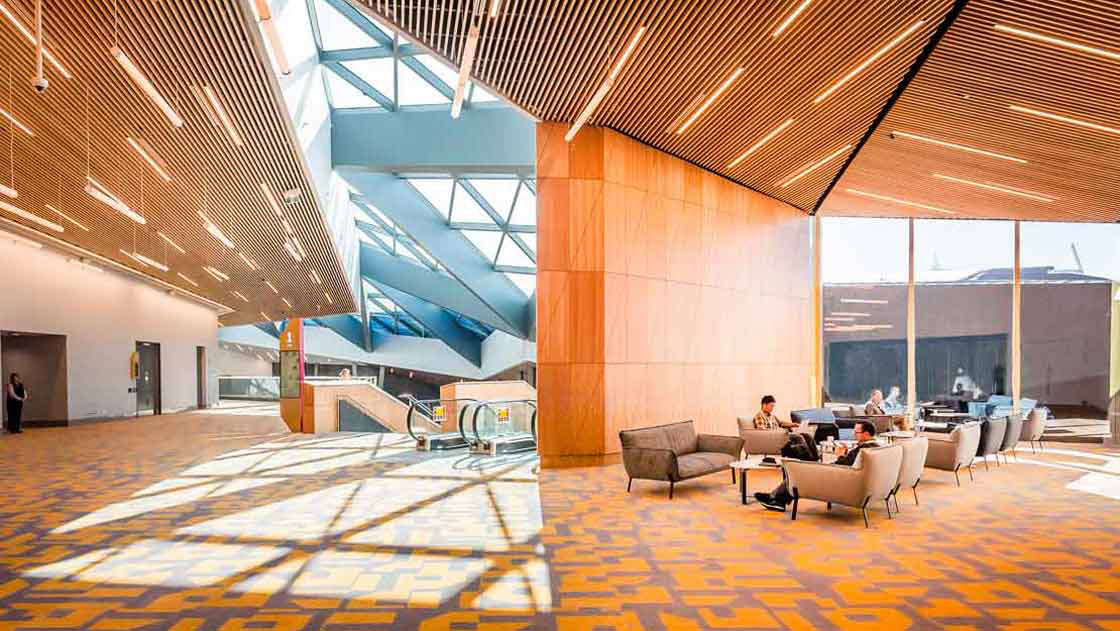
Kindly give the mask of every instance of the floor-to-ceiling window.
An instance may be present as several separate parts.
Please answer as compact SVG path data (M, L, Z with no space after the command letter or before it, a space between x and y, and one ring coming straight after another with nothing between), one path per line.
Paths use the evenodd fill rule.
M823 382L825 391L833 403L863 404L874 390L879 389L887 396L896 390L891 402L899 412L906 400L906 309L908 266L908 224L906 219L871 219L822 217L821 262L823 324L822 339Z
M1023 222L1021 226L1022 307L1022 394L1026 408L1036 401L1063 417L1104 418L1110 396L1116 391L1110 384L1111 355L1116 351L1112 322L1118 288L1115 283L1120 277L1120 225L1046 222Z
M1014 251L1014 223L1006 221L950 220L915 220L915 284L916 376L918 400L951 402L966 412L968 400L985 400L992 395L1007 396L1011 394L1011 346Z

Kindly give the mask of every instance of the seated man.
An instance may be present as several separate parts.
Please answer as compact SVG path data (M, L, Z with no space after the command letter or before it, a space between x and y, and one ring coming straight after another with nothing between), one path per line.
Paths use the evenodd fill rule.
M817 452L815 442L808 440L805 435L795 431L800 425L791 421L783 421L773 414L777 399L771 395L765 395L761 400L761 409L753 419L754 428L763 430L778 429L785 429L790 430L788 441L782 452L782 456L806 460L818 460L819 456Z
M871 392L870 400L865 404L864 411L864 416L877 416L886 415L882 406L883 398L882 390L876 389Z
M872 448L881 446L874 439L876 431L874 424L869 421L860 420L855 423L855 434L858 444L850 449L843 448L834 464L845 466L853 466L857 459L860 450L864 448ZM783 480L771 493L760 492L755 494L756 500L769 510L784 512L786 507L794 499L788 490L787 480Z

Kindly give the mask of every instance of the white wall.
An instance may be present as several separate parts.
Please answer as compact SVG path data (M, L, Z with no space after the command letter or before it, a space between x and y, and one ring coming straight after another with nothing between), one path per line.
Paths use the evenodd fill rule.
M67 257L46 249L36 249L0 240L0 298L0 329L66 335L69 419L131 416L135 411L135 394L130 394L129 359L138 340L161 344L162 406L164 413L197 406L196 347L205 345L208 357L213 357L217 349L217 315L212 309L187 299L169 295L165 291L108 269L101 273L86 270L67 262ZM211 404L217 404L217 379L212 360L207 394Z
M211 361L212 368L219 376L272 376L272 362L263 360L255 353L246 353L228 349L219 346Z

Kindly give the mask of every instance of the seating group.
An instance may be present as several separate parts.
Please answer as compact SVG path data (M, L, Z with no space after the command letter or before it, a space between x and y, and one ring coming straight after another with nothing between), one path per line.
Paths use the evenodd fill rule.
M845 466L786 458L781 464L793 502L791 519L796 519L799 501L805 499L824 501L830 510L833 503L860 509L868 527L868 506L883 501L889 518L900 510L897 494L907 489L911 491L915 505L919 505L917 488L926 468L953 472L956 482L960 487L960 469L965 468L973 480L973 464L978 457L988 466L988 457L994 455L998 466L1001 453L1006 463L1015 452L1018 442L1025 441L1040 448L1045 419L1044 410L1035 409L1024 419L1014 416L959 423L947 432L920 432L883 447L861 449L855 466ZM739 436L722 436L696 433L691 421L619 432L624 466L629 478L628 493L635 478L668 482L670 499L677 482L726 470L742 456L780 456L790 437L786 429L756 429L751 418L739 417ZM792 412L793 420L814 426L807 434L830 435L836 430L854 426L856 420L872 421L878 433L889 431L898 423L895 417L837 416L827 407Z

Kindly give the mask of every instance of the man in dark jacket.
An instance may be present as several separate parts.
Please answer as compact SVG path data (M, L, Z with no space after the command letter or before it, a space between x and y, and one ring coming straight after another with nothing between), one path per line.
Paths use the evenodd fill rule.
M874 439L876 429L872 421L860 420L855 423L854 433L858 444L849 449L844 447L838 458L833 464L844 466L851 466L855 463L861 448L873 448L881 446ZM794 499L788 491L787 481L785 479L770 493L759 492L754 494L757 501L770 510L784 512L787 505Z

